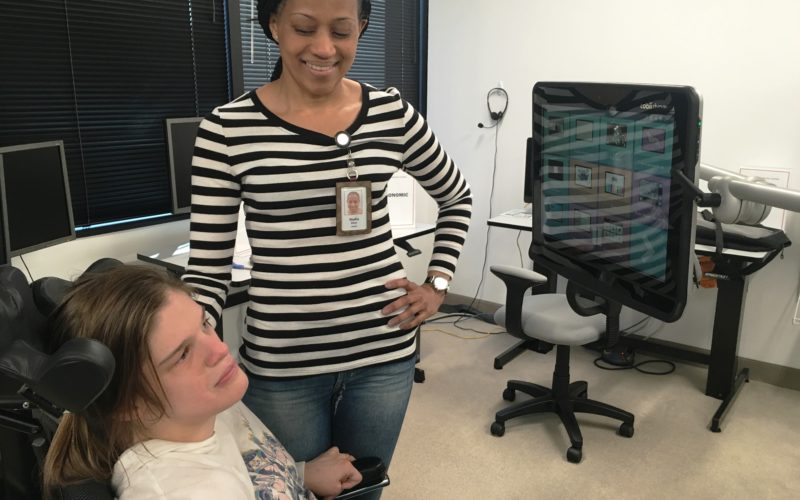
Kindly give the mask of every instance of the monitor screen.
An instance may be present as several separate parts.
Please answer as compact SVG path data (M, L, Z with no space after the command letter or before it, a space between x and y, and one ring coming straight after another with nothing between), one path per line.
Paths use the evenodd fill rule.
M16 256L31 251L74 239L75 235L72 208L63 141L53 141L0 148L0 192L2 192L4 236L11 256Z
M202 118L193 117L191 118L178 118L166 119L167 146L168 150L172 199L172 207L173 213L185 213L190 211L191 205L191 174L193 151L198 128Z
M680 317L686 302L695 215L693 195L686 181L696 182L696 166L699 161L700 98L691 87L586 83L540 83L533 88L533 146L532 150L534 209L532 259L595 293L665 321L674 321Z

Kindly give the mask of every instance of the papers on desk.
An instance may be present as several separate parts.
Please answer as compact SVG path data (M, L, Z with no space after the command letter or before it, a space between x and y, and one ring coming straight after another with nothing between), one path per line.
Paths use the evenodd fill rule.
M532 206L530 204L522 208L512 209L502 213L501 215L504 216L527 217L532 217Z
M177 246L173 252L170 254L173 256L188 254L190 249L190 245L189 242L187 242ZM157 258L158 256L159 255L155 255L151 257Z
M252 254L251 249L248 244L247 248L238 249L235 251L233 259L233 265L234 269L252 269L252 262L251 258Z

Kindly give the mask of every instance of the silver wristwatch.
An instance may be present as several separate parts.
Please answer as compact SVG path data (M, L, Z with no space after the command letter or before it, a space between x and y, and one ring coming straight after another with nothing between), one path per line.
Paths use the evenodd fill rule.
M439 276L428 276L423 283L429 285L438 293L446 294L449 289L449 280L443 277Z

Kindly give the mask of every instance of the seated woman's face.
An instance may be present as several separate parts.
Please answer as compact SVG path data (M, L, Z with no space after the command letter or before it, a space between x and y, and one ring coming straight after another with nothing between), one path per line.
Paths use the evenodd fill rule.
M213 430L214 416L241 400L249 381L230 353L226 344L220 340L211 324L207 321L204 309L182 291L169 290L164 304L156 317L156 323L149 337L150 352L157 373L167 397L166 414L152 428L149 437L177 441L190 441L206 439L209 421Z

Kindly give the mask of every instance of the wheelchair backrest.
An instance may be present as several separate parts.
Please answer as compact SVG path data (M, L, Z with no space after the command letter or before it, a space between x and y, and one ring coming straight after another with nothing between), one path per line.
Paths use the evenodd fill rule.
M67 342L51 354L47 352L46 318L58 305L70 286L70 282L56 278L44 278L30 285L20 270L4 264L0 270L0 500L31 500L41 498L40 466L58 419L63 411L80 412L87 408L106 388L114 373L114 359L109 350L99 342L87 339L74 339ZM108 484L85 483L62 490L62 498L111 499ZM98 267L108 267L108 261Z

